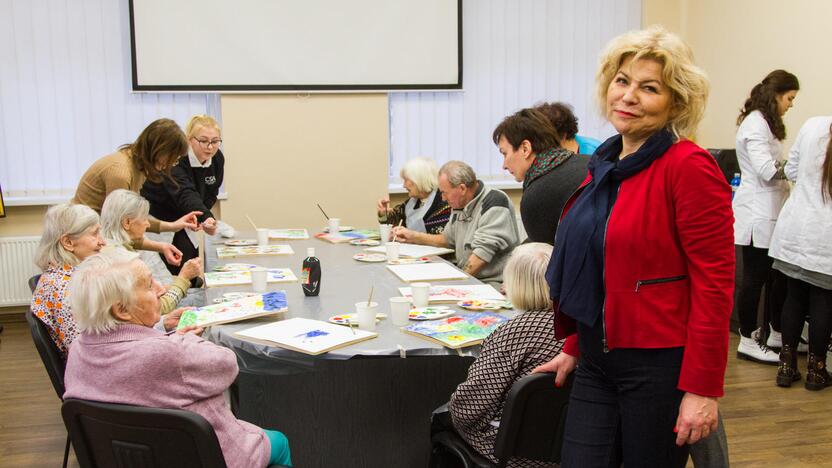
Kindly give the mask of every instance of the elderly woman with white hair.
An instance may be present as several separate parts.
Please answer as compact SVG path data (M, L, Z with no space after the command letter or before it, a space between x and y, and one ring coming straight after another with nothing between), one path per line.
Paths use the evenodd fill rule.
M134 251L134 243L142 240L149 225L149 202L135 192L123 189L119 189L110 193L105 200L101 212L101 222L102 234L111 248L119 248L129 251ZM173 280L162 299L162 315L174 310L179 303L186 295L192 279L200 276L202 268L201 259L196 258L186 261L177 276L173 276Z
M508 297L519 313L484 340L480 354L470 368L467 379L459 385L451 397L449 409L454 428L469 444L484 456L496 463L493 451L498 429L494 422L500 422L505 398L514 382L531 373L534 368L552 359L560 352L563 342L554 338L554 320L545 273L553 249L551 245L544 243L526 243L514 249L503 273L504 283ZM509 467L527 467L550 466L550 464L523 459L513 458L508 463Z
M35 263L43 272L34 291L30 307L33 314L47 326L51 338L64 358L68 349L78 333L67 299L67 286L78 264L89 256L99 252L105 244L100 227L98 214L88 206L64 203L50 207L45 216L43 233L36 254Z
M223 395L239 373L234 351L199 338L200 328L187 327L174 334L167 334L152 327L160 318L160 297L164 290L152 277L151 272L135 253L120 249L110 249L91 257L80 265L70 284L70 299L80 334L70 351L65 374L66 391L64 397L140 406L188 410L203 416L215 430L226 464L229 468L246 467L264 467L270 464L291 465L288 441L282 433L263 429L234 417Z
M451 209L447 202L443 200L438 190L438 170L434 161L428 158L419 157L407 160L400 173L404 187L407 191L409 199L391 209L389 198L380 199L377 206L378 222L406 227L411 230L431 234L441 234L450 217Z

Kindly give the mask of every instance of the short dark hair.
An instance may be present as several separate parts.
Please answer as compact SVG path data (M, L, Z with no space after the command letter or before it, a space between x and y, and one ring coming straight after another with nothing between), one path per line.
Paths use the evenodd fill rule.
M569 140L574 139L578 131L578 119L574 114L571 106L561 102L555 102L551 103L544 103L537 105L534 109L541 111L547 117L554 128L559 139L564 140Z
M525 108L505 118L495 129L492 135L493 142L498 145L501 136L505 137L515 151L524 140L528 140L531 144L533 152L538 153L560 145L554 128L545 115L537 109Z
M163 118L154 121L147 126L133 143L122 145L119 149L130 153L136 168L146 176L149 181L156 183L161 182L163 178L171 178L170 172L173 166L178 162L179 158L188 152L188 143L184 133L175 121ZM156 167L161 166L161 170Z

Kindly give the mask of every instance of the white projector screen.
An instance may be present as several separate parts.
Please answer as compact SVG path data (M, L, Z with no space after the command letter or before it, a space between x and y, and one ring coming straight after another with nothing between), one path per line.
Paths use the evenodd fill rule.
M130 0L133 89L137 91L298 91L460 89L462 84L461 0Z

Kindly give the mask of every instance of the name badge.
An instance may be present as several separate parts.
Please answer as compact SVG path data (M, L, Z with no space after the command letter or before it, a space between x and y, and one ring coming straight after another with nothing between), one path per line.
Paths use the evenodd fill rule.
M216 177L214 176L207 176L206 178L205 176L205 181L206 185L214 185L216 182Z

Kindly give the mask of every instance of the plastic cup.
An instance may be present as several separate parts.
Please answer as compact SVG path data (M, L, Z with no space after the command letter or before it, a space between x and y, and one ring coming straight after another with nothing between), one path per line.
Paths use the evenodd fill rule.
M381 244L387 244L390 238L391 228L392 230L392 225L388 224L379 224L379 228L380 240Z
M376 322L376 317L378 310L378 303L363 301L355 304L356 312L358 320L358 327L363 330L370 331L375 330Z
M258 228L257 231L257 237L258 245L261 246L265 246L269 244L269 229L263 228Z
M338 234L340 231L340 219L338 218L329 218L328 221L328 229L330 234Z
M391 320L394 326L406 326L409 322L409 312L411 308L411 304L410 299L403 297L390 297Z
M265 292L267 288L267 282L268 270L265 268L259 267L251 269L251 274L253 289L256 292Z
M399 256L399 243L395 242L388 242L385 246L386 256L388 261L394 260L398 260Z
M414 307L419 308L427 307L429 302L430 283L422 282L411 283L411 289L413 304Z

